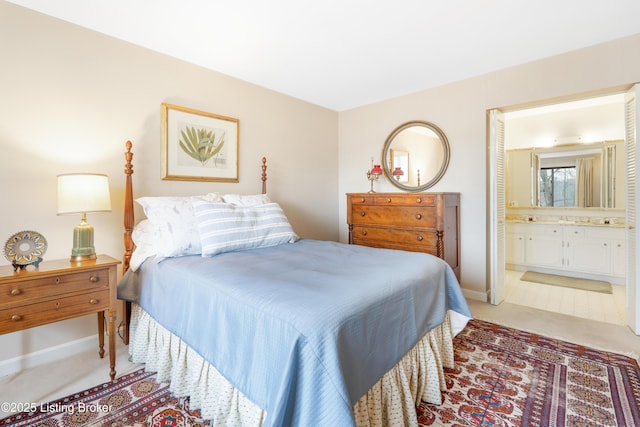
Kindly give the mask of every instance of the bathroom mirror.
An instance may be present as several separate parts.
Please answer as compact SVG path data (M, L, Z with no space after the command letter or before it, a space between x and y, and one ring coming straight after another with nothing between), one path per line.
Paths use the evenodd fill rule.
M508 207L526 207L565 208L569 207L590 208L615 208L620 209L625 207L625 176L618 171L625 171L624 141L607 141L598 143L580 144L542 148L506 150L506 189Z
M422 191L432 187L442 178L448 166L450 155L449 143L445 135L438 127L431 123L423 121L410 121L399 126L389 135L383 147L381 159L385 175L394 186L407 191Z

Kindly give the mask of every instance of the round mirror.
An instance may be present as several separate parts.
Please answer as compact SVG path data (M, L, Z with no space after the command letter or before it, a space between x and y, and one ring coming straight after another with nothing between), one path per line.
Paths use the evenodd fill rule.
M402 124L389 135L384 145L381 156L385 175L397 188L409 191L422 191L432 187L442 178L448 166L450 154L449 144L445 135L438 127L431 123L422 121L413 121Z

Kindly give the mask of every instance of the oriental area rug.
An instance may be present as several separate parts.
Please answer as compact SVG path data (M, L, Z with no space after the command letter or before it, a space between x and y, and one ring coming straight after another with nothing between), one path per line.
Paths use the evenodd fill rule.
M456 368L446 370L447 389L443 394L443 405L420 404L417 409L417 418L419 426L493 426L497 427L552 426L640 426L640 369L635 359L473 319L455 339ZM0 426L74 427L79 426L137 426L141 427L188 426L209 426L209 422L201 419L199 411L190 409L188 398L176 398L168 391L168 384L155 383L155 374L139 370L112 381L49 403L34 407L32 411L15 414L0 420Z

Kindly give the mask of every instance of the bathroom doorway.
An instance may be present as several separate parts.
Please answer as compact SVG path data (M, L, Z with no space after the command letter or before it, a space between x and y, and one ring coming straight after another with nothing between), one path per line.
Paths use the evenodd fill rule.
M615 286L613 295L588 295L585 291L553 288L548 285L520 281L523 270L508 268L505 258L506 219L515 215L539 216L543 213L550 213L536 206L535 185L528 185L529 193L521 197L509 197L509 191L514 191L507 183L507 159L493 158L496 151L501 151L499 146L492 145L495 133L503 132L503 156L509 150L545 149L550 151L552 146L576 146L606 141L625 141L624 93L613 96L592 98L524 110L492 113L491 120L497 119L503 121L497 125L492 121L490 172L498 178L490 187L491 199L491 222L497 224L491 232L492 276L491 302L495 304L505 300L512 303L531 306L551 311L615 323L625 323L625 293L624 278ZM569 223L577 221L603 221L608 216L614 217L623 222L626 214L624 202L599 209L580 210L575 207L567 208L559 215L547 215L553 220ZM624 196L610 194L614 189L610 188L608 197L616 197L620 203ZM624 148L618 148L618 158L625 156ZM531 163L525 172L534 177L531 168L535 166ZM495 278L501 278L502 286L494 286ZM623 190L618 178L618 190ZM626 171L617 175L624 177Z

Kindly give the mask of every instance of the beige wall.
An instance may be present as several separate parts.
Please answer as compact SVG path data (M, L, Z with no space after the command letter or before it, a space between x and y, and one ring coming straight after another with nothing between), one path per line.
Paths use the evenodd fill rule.
M468 296L484 297L487 284L487 214L487 141L486 111L493 108L511 107L554 99L558 100L614 88L618 90L640 80L640 34L632 37L515 67L354 109L340 114L339 182L340 240L347 241L345 193L367 191L369 187L365 174L372 156L380 164L381 150L387 137L395 127L408 120L424 120L432 122L441 128L447 137L451 147L451 158L449 167L443 178L431 191L456 191L461 193L461 284ZM385 180L375 184L376 191L394 191L395 187Z
M122 234L124 142L129 138L134 144L134 195L187 195L213 191L250 194L261 192L260 158L268 157L268 188L271 198L281 203L297 232L304 237L337 240L338 113L241 81L0 1L0 178L3 208L0 235L3 244L12 233L25 229L36 230L45 235L49 245L45 260L70 257L73 227L80 221L76 216L56 216L56 174L88 171L109 174L113 209L112 213L88 215L95 228L95 244L98 252L122 258ZM195 183L160 180L160 105L163 101L236 118L240 120L240 183ZM95 315L0 337L0 362L44 348L97 333ZM9 264L2 255L0 263Z

